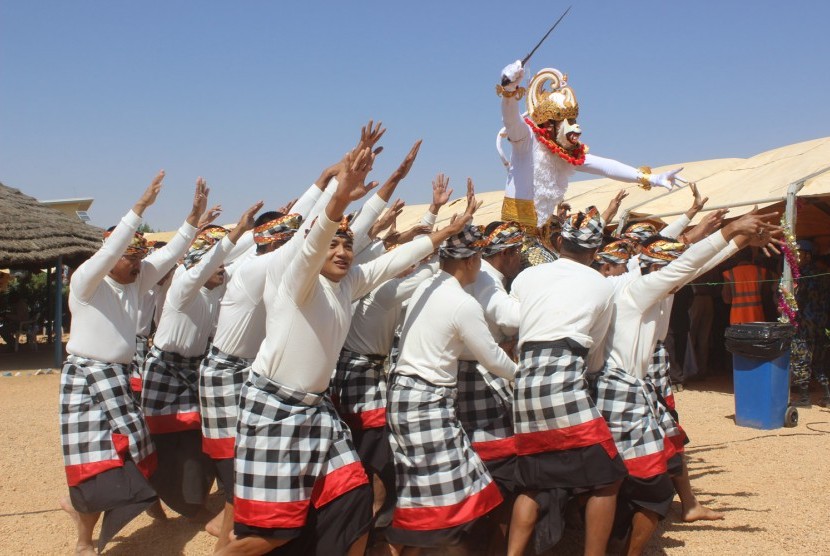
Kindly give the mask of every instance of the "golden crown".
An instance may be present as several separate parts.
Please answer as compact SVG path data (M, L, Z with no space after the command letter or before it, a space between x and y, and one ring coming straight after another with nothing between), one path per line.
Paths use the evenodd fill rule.
M550 120L559 121L578 117L579 108L574 92L567 84L567 76L558 70L551 68L546 68L535 74L528 87L527 98L528 112L530 117L538 126Z

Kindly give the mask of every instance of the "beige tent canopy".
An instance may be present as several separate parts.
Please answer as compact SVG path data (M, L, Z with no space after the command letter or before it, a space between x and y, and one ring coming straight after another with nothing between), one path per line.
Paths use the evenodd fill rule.
M683 166L683 177L697 183L701 194L710 198L706 208L730 207L730 216L737 216L752 210L753 205L783 210L790 185L804 180L804 184L798 193L797 214L797 235L809 237L830 234L830 136L770 150L747 159L728 158L675 164L653 169L655 173ZM670 192L657 188L647 192L636 185L603 178L572 182L565 199L577 211L593 204L603 210L620 189L624 189L630 194L623 202L618 218L638 219L664 219L669 221L689 208L692 199L687 187L682 187ZM483 224L500 218L503 190L480 193L477 197L485 202L475 217L475 223ZM429 205L407 206L398 221L398 229L405 229L415 224ZM454 213L464 211L463 196L444 207L439 215L439 222L445 221ZM464 189L464 184L453 184L457 192Z

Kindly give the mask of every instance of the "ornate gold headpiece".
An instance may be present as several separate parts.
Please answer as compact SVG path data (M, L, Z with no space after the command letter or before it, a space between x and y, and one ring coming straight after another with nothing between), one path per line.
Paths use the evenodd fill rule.
M545 68L535 75L528 86L527 101L528 112L530 117L538 126L550 120L559 121L578 117L578 104L574 92L567 84L567 76L558 70L551 68ZM549 89L545 86L549 84Z

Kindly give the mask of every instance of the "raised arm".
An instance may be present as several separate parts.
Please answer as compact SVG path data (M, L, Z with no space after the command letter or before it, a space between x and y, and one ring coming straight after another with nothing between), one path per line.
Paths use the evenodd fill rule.
M606 209L602 214L602 219L606 224L611 222L611 221L617 213L621 205L621 203L628 194L625 190L620 190L617 194L612 200L609 205Z
M510 82L502 88L500 93L502 97L501 106L503 122L508 138L514 149L521 148L530 148L531 142L530 130L521 115L519 105L522 93L517 93L520 83L524 76L524 70L520 61L516 61L503 69L502 74L502 81L505 77Z
M354 236L354 252L359 253L368 246L372 239L369 234L370 229L378 218L393 194L397 186L408 174L417 156L422 142L418 139L403 161L378 190L377 194L370 199L359 212L351 226Z
M245 211L236 226L196 264L182 273L175 277L175 282L168 291L167 302L178 309L185 307L196 295L200 289L222 265L235 244L244 233L252 228L254 224L254 216L264 204L260 201Z
M635 301L638 307L644 310L661 299L673 289L687 282L695 276L700 268L704 267L705 263L727 247L728 243L733 240L739 248L752 244L769 242L771 238L782 233L781 227L771 224L778 216L776 213L761 215L754 211L731 222L721 230L694 244L678 258L659 271L650 273L631 283L629 293Z
M141 217L145 209L154 203L161 188L165 173L162 169L156 176L135 205L122 219L98 251L86 261L74 272L70 281L72 295L80 301L86 303L91 299L100 283L114 267L132 241L136 231L141 223Z
M674 186L677 176L682 168L675 169L661 174L653 175L648 167L635 168L615 160L587 154L583 165L575 167L576 169L583 172L610 178L619 181L631 183L639 183L642 188L649 189L653 186L663 187L670 190Z
M374 162L374 155L369 147L359 150L355 149L345 156L337 181L337 187L322 213L311 228L299 252L291 261L282 279L281 286L298 307L307 301L318 283L318 276L324 264L328 251L328 247L336 232L345 210L352 201L360 199L370 191L373 185L365 185L364 181Z
M475 198L472 184L472 180L468 179L468 195L467 208L461 216L454 215L447 226L424 237L419 238L400 247L368 263L354 267L350 271L347 279L351 281L353 299L358 299L385 281L393 277L433 252L444 240L460 232L466 224L470 222L474 213L480 205Z
M197 180L191 209L185 221L168 244L146 257L142 263L140 289L142 293L147 291L155 285L176 263L186 252L199 228L192 224L195 216L199 225L205 218L198 215L206 214L204 210L207 204L210 190L206 185L206 181L200 176ZM216 206L211 211L220 210Z

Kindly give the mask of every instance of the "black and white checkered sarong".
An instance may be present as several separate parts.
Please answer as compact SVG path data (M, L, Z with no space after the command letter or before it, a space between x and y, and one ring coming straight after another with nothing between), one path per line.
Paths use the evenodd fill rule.
M590 396L589 387L585 377L584 358L588 350L569 338L550 342L524 342L521 347L522 353L514 385L514 427L517 452L521 455L580 448L603 443L612 458L616 455L611 446L611 435L599 411Z
M485 514L501 503L502 498L483 462L473 449L456 416L456 388L436 387L418 378L392 373L388 395L387 420L396 476L397 498L391 529L387 536L392 541L395 529L414 531L424 531L454 527L470 522Z
M234 508L235 522L244 526L271 530L303 527L306 521L309 505L320 508L346 492L369 482L353 444L350 431L339 418L330 400L324 395L300 392L274 382L252 371L242 386L236 438ZM237 533L245 534L247 529L238 529Z
M239 404L239 396L241 388L250 371L251 361L246 359L224 353L212 345L199 368L199 395L203 451L214 459L226 459L234 457L234 445Z
M127 365L111 364L75 356L70 354L63 366L61 375L60 412L61 441L68 484L74 486L108 469L122 466L125 457L129 456L146 478L152 473L156 465L155 450L143 417L129 385L129 369Z
M598 375L595 382L597 407L607 422L618 450L631 475L638 478L647 479L667 472L664 450L665 433L659 425L659 408L651 385L642 381L620 369L606 367Z
M199 368L203 357L186 357L170 352L164 352L153 345L145 361L141 403L145 418L151 433L156 434L200 429L201 425L199 414Z
M385 427L386 395L387 385L384 367L385 357L380 355L365 355L343 348L338 359L335 375L332 380L332 392L337 401L338 410L350 427L360 430Z
M670 357L663 341L658 341L644 381L650 383L656 394L659 404L658 411L659 425L664 431L667 439L671 444L673 452L684 452L684 443L688 441L686 433L679 424L679 418L676 410L675 403L669 371L670 365ZM668 453L669 457L674 454Z
M515 455L515 446L512 441L513 431L512 413L513 409L512 388L508 381L490 373L475 361L458 360L458 400L457 413L459 421L472 442L473 447L484 461L508 457Z
M142 388L142 375L144 364L148 351L149 339L145 336L136 335L136 351L133 357L130 373L130 385L136 395L136 399L140 402L140 396Z

